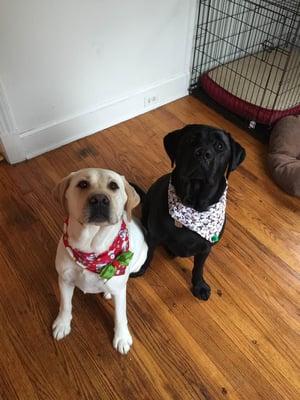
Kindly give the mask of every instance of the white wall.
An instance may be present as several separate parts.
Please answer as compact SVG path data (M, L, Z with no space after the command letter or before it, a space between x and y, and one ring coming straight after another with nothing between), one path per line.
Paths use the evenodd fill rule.
M159 99L151 108L187 94L192 27L194 15L195 0L16 0L0 0L0 79L2 94L9 110L4 110L4 114L11 114L13 132L1 132L3 144L13 134L18 136L19 144L25 152L19 158L30 157L69 141L93 132L145 111L143 98L154 95Z

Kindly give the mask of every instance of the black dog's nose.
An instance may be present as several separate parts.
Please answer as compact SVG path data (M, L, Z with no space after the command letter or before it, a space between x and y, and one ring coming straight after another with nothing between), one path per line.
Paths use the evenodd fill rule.
M94 205L99 205L108 206L110 202L109 198L104 194L94 194L96 195L92 195L89 199L89 204Z
M204 158L208 160L211 160L212 158L212 152L209 150L205 150L204 154Z
M197 157L201 157L206 160L209 161L212 159L213 155L212 151L208 149L199 148L195 150L195 154Z

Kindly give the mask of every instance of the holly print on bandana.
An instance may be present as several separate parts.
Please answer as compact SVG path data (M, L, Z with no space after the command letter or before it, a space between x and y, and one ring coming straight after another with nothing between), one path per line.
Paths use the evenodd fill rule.
M68 226L68 218L65 222L64 227L63 242L65 247L70 255L77 264L83 268L95 273L98 273L100 277L106 280L114 276L124 275L131 259L132 259L133 253L129 249L129 239L128 230L126 224L123 219L121 226L120 231L107 251L97 255L96 253L87 253L71 247L69 243L67 230Z
M172 218L178 223L197 233L202 237L211 243L215 243L219 241L219 236L222 230L225 220L225 216L227 196L227 190L228 186L227 181L224 192L218 202L210 206L205 211L199 212L190 207L183 205L180 199L176 194L174 186L172 185L170 180L168 191L168 197L169 213Z

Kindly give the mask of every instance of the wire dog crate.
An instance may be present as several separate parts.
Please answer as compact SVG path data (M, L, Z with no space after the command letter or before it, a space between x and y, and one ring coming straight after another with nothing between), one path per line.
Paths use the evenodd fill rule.
M252 128L258 123L271 126L275 121L286 115L295 114L300 114L300 39L299 35L300 17L300 0L279 0L275 1L259 0L199 0L190 89L190 93L196 94L198 90L203 90L218 103L230 111L249 121Z

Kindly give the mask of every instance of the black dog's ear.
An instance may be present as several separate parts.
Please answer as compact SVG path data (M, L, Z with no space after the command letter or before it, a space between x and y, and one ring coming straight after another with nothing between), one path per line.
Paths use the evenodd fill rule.
M226 134L228 135L230 142L231 150L231 154L230 158L226 177L228 178L231 171L234 171L243 161L245 159L246 153L245 149L237 142L233 139L229 133Z
M183 128L178 130L171 132L164 137L164 147L171 161L171 166L173 167L176 158L176 154L178 146L179 143L181 139L185 128Z

